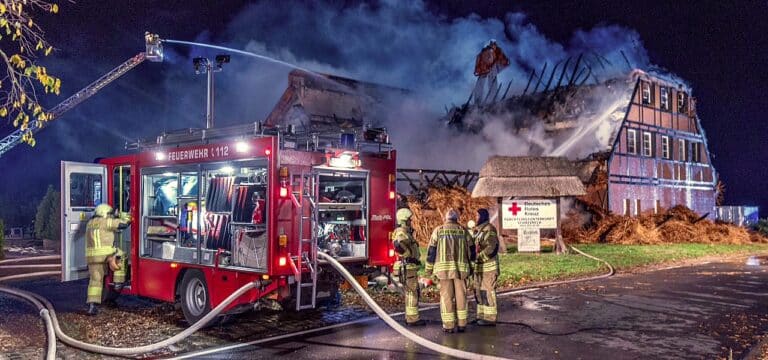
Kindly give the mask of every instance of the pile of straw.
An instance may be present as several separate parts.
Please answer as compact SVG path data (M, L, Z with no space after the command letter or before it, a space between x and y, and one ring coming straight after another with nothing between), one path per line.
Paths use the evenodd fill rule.
M609 215L593 224L580 224L578 214L570 213L568 219L563 222L563 234L567 241L578 243L649 244L674 243L708 243L731 244L768 243L768 238L734 225L725 223L701 219L699 215L684 206L676 206L660 214L643 214L637 217Z
M494 200L489 198L472 198L471 193L464 188L460 187L434 187L429 189L427 197L423 201L415 196L411 196L407 197L407 205L413 213L412 224L414 231L414 235L419 244L423 246L427 245L432 232L434 228L444 223L444 215L450 208L458 211L460 215L460 223L464 225L470 220L476 220L476 213L479 208L487 208L493 213Z

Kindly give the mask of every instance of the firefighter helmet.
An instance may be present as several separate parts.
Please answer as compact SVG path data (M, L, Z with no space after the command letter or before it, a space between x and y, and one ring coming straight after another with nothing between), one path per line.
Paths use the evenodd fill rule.
M101 204L100 204L96 207L94 212L95 216L100 217L106 217L111 213L112 213L113 209L109 204L103 203Z
M402 208L396 211L396 219L398 223L402 223L407 221L412 217L413 213L407 208Z
M459 214L456 210L452 209L449 209L445 214L445 220L448 221L458 221L459 215Z
M467 223L467 228L472 229L476 226L476 222L473 220L469 220Z

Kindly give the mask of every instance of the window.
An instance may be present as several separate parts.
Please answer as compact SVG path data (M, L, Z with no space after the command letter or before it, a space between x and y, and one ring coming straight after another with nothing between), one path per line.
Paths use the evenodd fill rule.
M113 174L113 196L115 207L121 212L128 212L130 209L130 182L131 166L115 166Z
M677 95L678 101L677 105L678 107L678 112L681 113L687 113L687 95L686 93L682 91L678 91Z
M72 173L70 176L70 207L94 207L102 203L102 175L97 174L77 173Z
M678 160L683 162L688 161L687 156L687 147L686 140L682 139L678 139Z
M695 142L691 142L691 161L695 163L697 163L701 162L701 149L702 151L701 143Z
M627 129L627 153L632 154L637 154L637 146L636 142L637 142L636 130L631 129Z
M660 213L661 209L661 203L659 199L656 199L654 203L654 213L656 214Z
M662 158L666 159L670 159L671 158L669 137L667 136L663 136L661 137L662 147Z
M651 83L647 82L641 82L642 92L642 103L646 105L652 104L653 103L652 92L652 87Z
M669 95L669 91L670 92L668 87L660 87L660 107L662 110L669 111L671 110Z
M623 206L623 215L627 216L631 215L630 212L631 200L629 199L624 199Z
M634 211L636 216L639 216L641 213L641 201L640 199L636 199L635 202L635 207Z
M648 157L652 157L653 155L652 142L652 134L648 132L644 132L643 134L642 151L642 155Z

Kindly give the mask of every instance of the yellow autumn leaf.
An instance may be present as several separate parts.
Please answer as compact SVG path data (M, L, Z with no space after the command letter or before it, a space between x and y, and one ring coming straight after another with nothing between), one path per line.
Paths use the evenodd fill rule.
M0 117L4 117L7 116L8 112L6 108L5 107L1 107L3 108L0 108Z
M59 8L57 4L52 4L50 12L51 11L53 13L57 13L59 10Z
M35 50L39 50L43 48L44 47L42 41L40 40L37 44Z
M27 26L30 27L34 26L33 25L33 20L31 19L29 19Z
M47 56L51 53L52 49L52 46L49 46L45 51L45 56Z
M0 15L4 14L7 10L7 8L5 4L4 3L0 3Z
M20 98L20 104L25 104L26 100L26 95L25 93L21 93Z

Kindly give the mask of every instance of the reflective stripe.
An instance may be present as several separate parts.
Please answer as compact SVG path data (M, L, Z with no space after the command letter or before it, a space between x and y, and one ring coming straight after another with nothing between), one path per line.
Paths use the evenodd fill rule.
M433 270L434 266L434 264L428 263L429 264L425 265L425 271L430 272Z
M495 315L497 314L497 310L496 307L492 306L486 306L485 309L484 313L488 315Z
M115 252L115 249L111 247L100 247L102 248L86 249L86 257L102 256L106 256L111 255Z
M98 286L100 287L88 287L87 291L87 295L90 296L100 296L102 292L102 287Z
M452 312L441 312L441 319L445 322L450 321L454 321L456 318L455 314Z
M482 272L491 272L495 271L499 268L497 264L494 260L493 262L479 263L477 264L476 269L477 271Z
M419 315L419 308L417 307L406 306L405 310L405 314L408 316L412 316Z
M457 310L457 316L459 320L464 320L468 318L468 310Z

